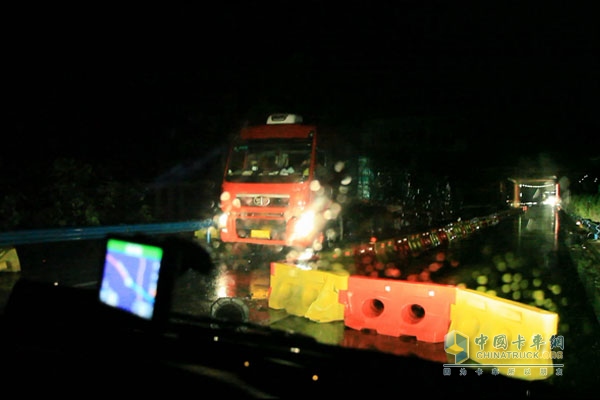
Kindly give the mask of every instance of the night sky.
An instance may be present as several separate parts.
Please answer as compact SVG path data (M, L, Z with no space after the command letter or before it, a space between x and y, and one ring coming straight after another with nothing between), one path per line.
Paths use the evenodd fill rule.
M101 7L94 9L20 9L5 17L14 23L5 38L3 72L7 115L3 143L2 166L25 168L35 162L66 156L157 171L186 160L204 157L244 123L261 122L272 112L296 112L306 119L344 133L350 144L379 143L386 154L402 149L403 141L418 139L423 128L428 136L425 146L412 146L411 151L438 153L448 144L463 143L462 151L476 156L478 162L518 164L523 157L535 159L547 153L564 165L576 160L597 160L599 88L598 25L593 12L582 4L551 2L430 2L397 1L394 6L345 4L323 5L319 2L260 2L260 6L245 2L189 7ZM374 121L395 121L388 130L373 130Z

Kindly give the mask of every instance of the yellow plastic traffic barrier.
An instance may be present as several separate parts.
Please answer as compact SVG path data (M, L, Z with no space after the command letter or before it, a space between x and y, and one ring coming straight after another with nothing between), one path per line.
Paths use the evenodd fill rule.
M16 249L13 247L6 248L0 248L0 272L20 272L21 268L20 263Z
M338 291L347 289L349 273L345 270L326 271L307 269L291 264L272 262L271 267L270 285L268 299L269 307L275 309L283 309L290 314L304 317L317 322L330 322L344 319L344 305L338 302Z
M470 289L457 288L455 302L451 307L451 324L445 340L446 351L456 363L471 367L484 367L503 375L526 380L544 380L554 374L554 365L562 363L562 349L551 346L560 344L557 336L558 314L514 301L500 298L490 294ZM471 361L477 363L470 366Z

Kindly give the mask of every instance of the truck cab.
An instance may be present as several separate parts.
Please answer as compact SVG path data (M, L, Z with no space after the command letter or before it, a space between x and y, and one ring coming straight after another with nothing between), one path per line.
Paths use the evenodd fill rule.
M303 123L302 116L294 114L272 114L263 125L244 127L231 143L224 172L219 206L222 212L218 220L220 239L224 242L232 242L295 247L312 247L319 251L323 238L323 229L329 220L337 216L335 205L319 171L326 162L319 148L317 126Z

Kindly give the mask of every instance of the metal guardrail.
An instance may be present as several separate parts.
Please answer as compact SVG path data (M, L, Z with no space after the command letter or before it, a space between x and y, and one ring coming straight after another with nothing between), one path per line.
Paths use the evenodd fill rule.
M164 234L171 234L185 232L193 232L213 226L214 222L211 218L203 220L146 224L121 225L103 226L80 227L45 229L25 230L4 232L0 232L0 247L9 247L24 244L30 244L79 240L96 239L100 239L109 234L138 233L151 235ZM521 213L521 209L516 209L493 214L494 217L501 217L505 215L509 215L517 211ZM208 241L212 240L208 231L206 239Z
M93 239L100 239L109 234L138 233L151 235L162 234L168 234L184 232L193 232L201 229L210 227L213 223L212 219L208 220L147 224L124 225L81 227L13 231L0 233L0 246L13 246L23 244L43 243L65 241Z

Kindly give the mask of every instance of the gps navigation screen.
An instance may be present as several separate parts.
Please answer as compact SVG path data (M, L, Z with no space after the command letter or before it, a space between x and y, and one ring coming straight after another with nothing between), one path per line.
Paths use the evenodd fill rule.
M160 247L144 243L139 243L111 238L107 240L105 258L101 279L99 296L100 302L112 307L120 309L144 319L152 320L155 310L155 305L159 275L164 250Z

